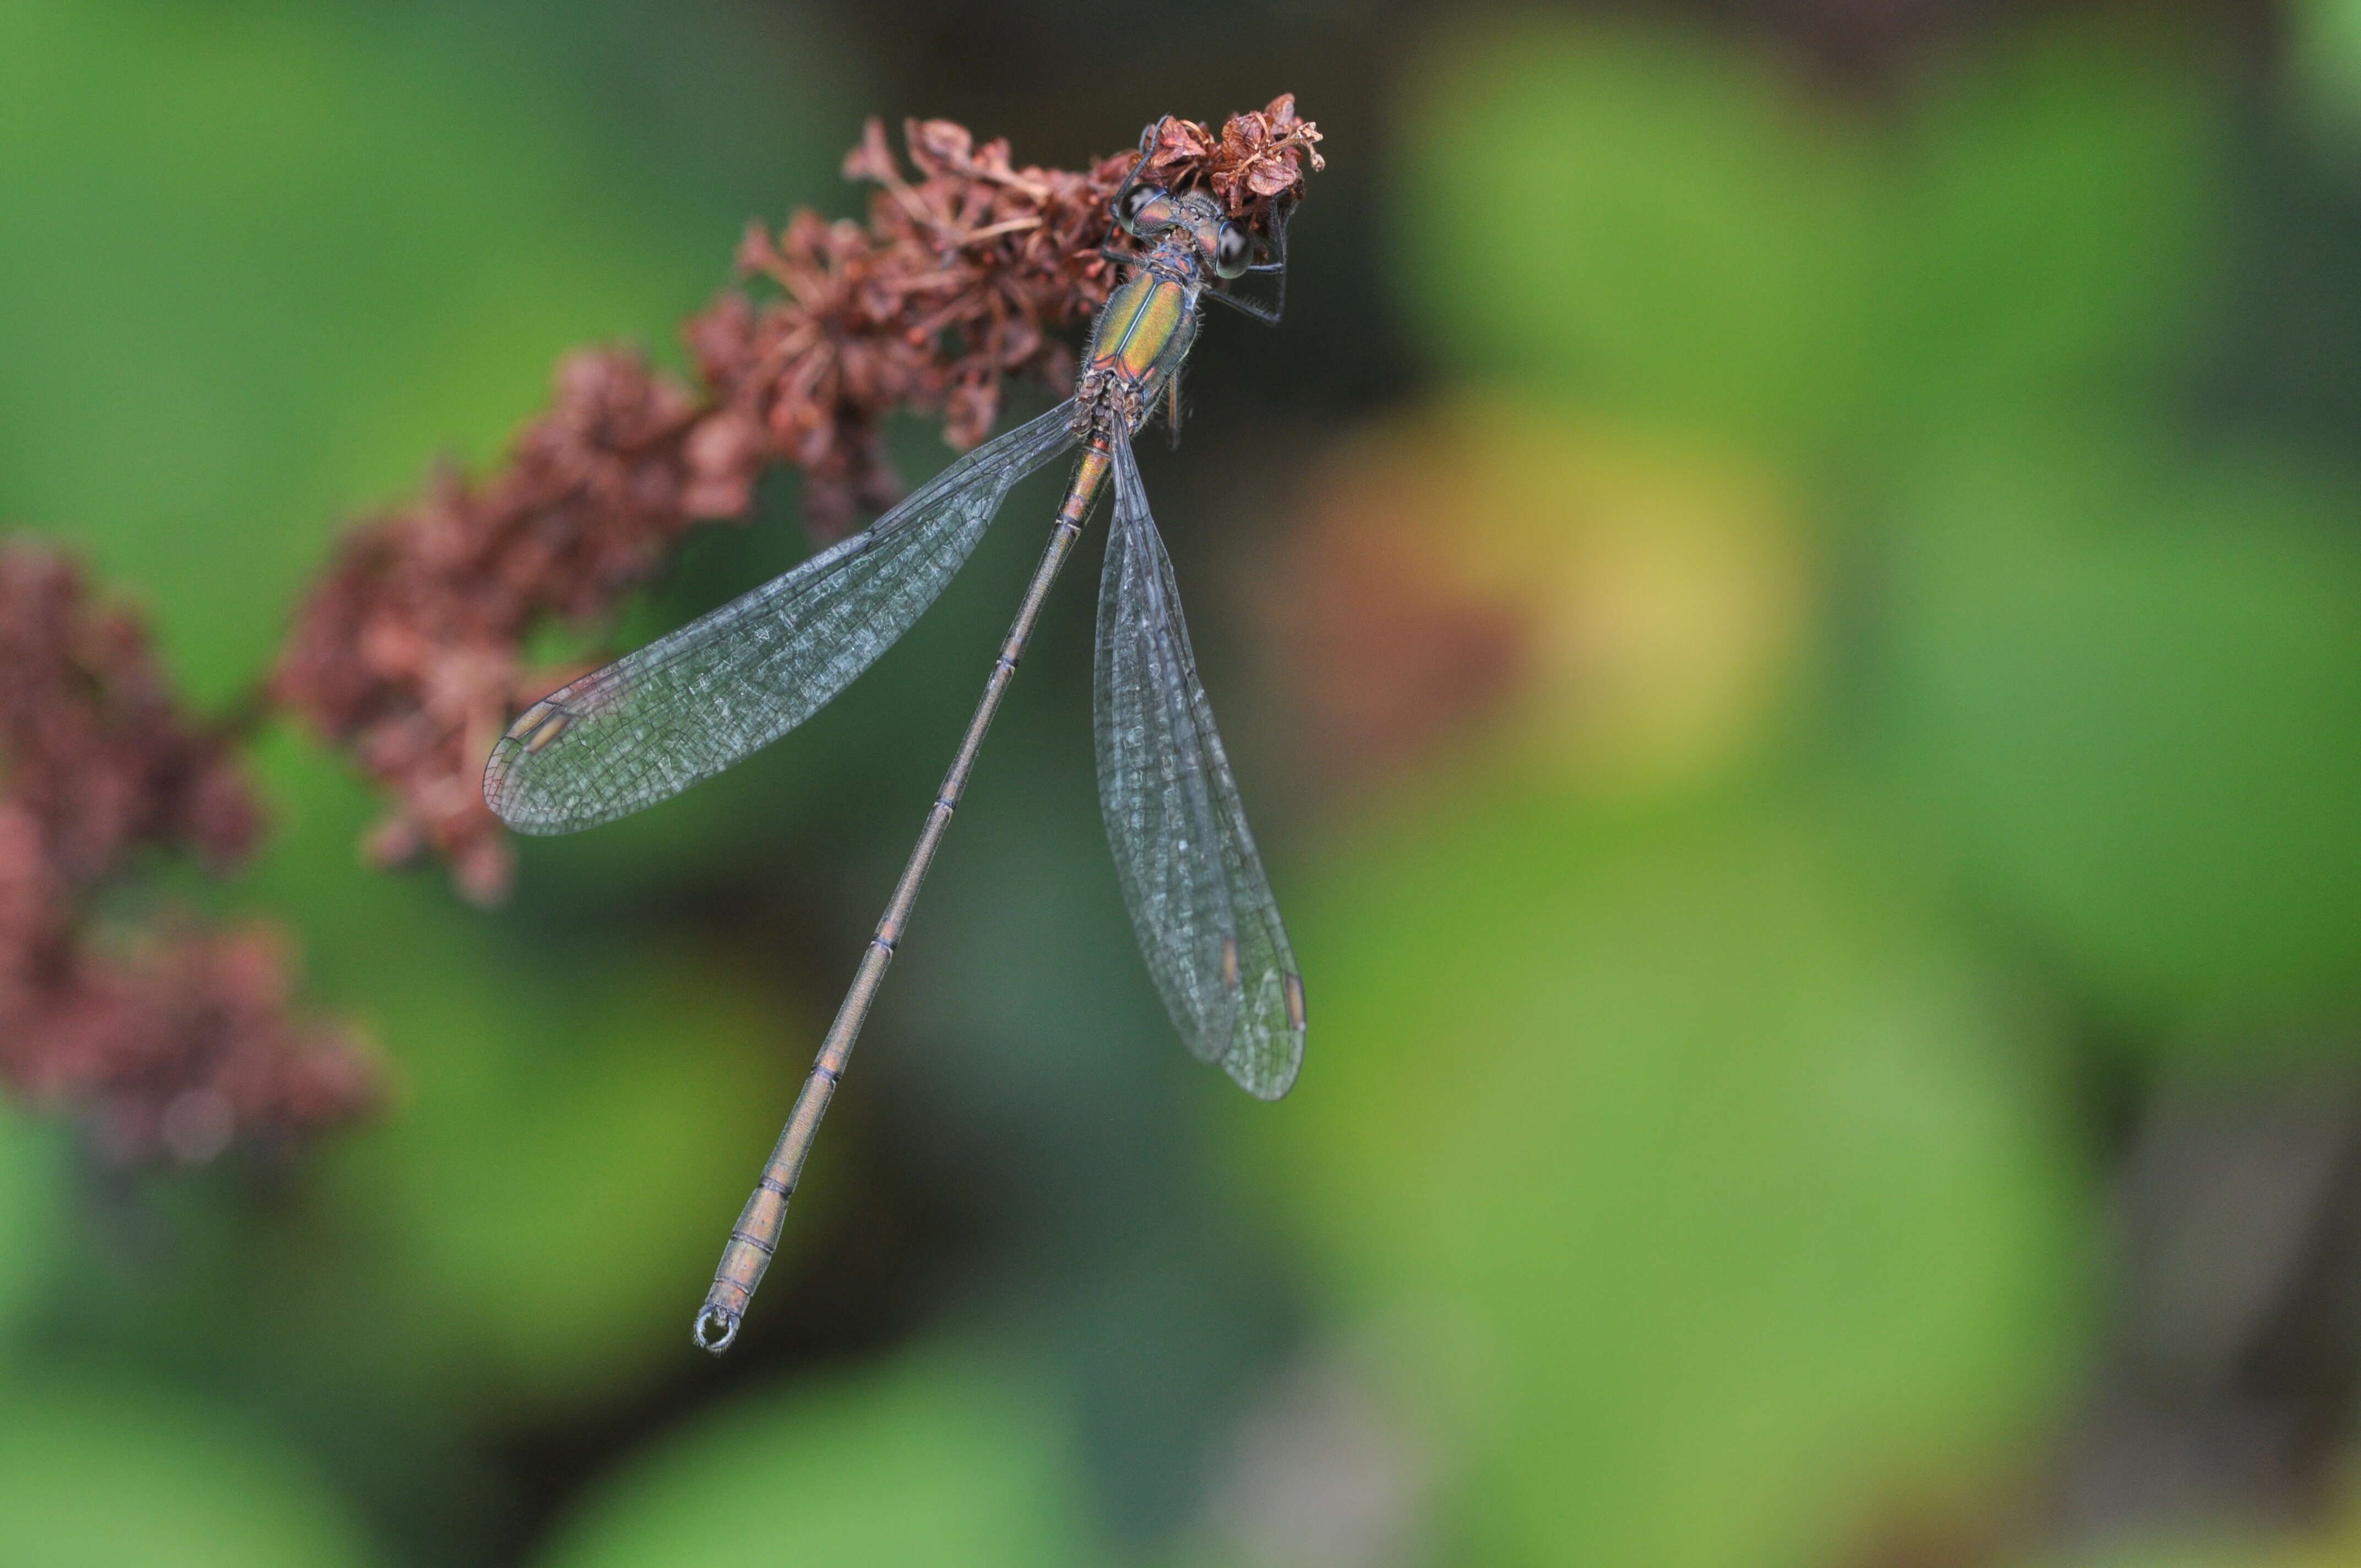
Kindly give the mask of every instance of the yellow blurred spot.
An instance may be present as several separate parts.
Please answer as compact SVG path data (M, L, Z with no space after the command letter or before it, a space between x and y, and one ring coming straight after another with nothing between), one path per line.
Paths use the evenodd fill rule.
M1613 790L1662 788L1727 766L1762 737L1783 703L1805 648L1816 595L1812 550L1779 481L1725 449L1671 444L1598 423L1577 412L1498 397L1465 394L1343 442L1314 471L1301 555L1287 576L1290 662L1326 751L1348 771L1404 761L1447 743L1509 747L1590 784Z

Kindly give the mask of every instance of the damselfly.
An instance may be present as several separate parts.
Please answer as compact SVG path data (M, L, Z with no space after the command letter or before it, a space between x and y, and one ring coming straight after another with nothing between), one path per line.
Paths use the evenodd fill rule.
M674 795L783 735L827 702L914 624L963 564L1015 483L1078 445L1082 448L1046 547L922 831L763 1172L733 1230L692 1334L715 1354L729 1348L774 1250L805 1157L1051 586L1110 477L1115 497L1098 610L1094 702L1100 794L1120 880L1151 977L1186 1044L1259 1098L1278 1099L1295 1080L1305 1036L1304 992L1191 653L1168 557L1150 514L1130 442L1161 400L1174 418L1179 374L1208 299L1275 324L1285 299L1285 207L1273 214L1267 262L1254 260L1256 238L1208 195L1139 182L1159 128L1149 126L1133 170L1112 200L1115 221L1141 248L1101 251L1130 270L1101 312L1073 398L958 460L871 526L747 595L535 703L495 746L484 779L487 802L513 828L543 835L591 828ZM1226 289L1247 273L1277 274L1277 292L1268 307Z

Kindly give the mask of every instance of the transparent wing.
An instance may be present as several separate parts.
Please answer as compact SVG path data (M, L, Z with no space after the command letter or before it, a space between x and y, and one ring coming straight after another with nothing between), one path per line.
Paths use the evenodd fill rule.
M1118 441L1114 451L1115 505L1099 604L1095 708L1101 796L1117 870L1148 969L1182 1037L1200 1058L1216 1061L1251 1094L1277 1100L1294 1083L1306 1029L1302 984L1194 663L1170 565L1127 444Z
M962 565L1012 486L1074 444L1071 403L1062 405L956 460L873 525L732 602L554 693L526 711L494 747L483 778L486 802L510 827L533 835L569 832L614 819L677 793L774 740L818 709L906 632Z

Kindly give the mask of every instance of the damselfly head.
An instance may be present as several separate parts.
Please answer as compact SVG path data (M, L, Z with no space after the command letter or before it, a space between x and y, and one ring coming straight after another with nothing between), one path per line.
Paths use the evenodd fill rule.
M1244 275L1251 259L1254 241L1246 227L1224 216L1219 204L1208 195L1193 192L1176 192L1156 186L1134 185L1116 199L1115 214L1122 227L1136 237L1151 242L1180 230L1194 240L1201 262L1220 277L1227 279Z

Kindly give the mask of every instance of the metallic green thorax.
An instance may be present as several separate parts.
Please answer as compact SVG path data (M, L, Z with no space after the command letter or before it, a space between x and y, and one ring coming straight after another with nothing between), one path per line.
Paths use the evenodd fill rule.
M1209 198L1196 193L1159 193L1136 214L1138 231L1151 237L1130 276L1115 290L1100 314L1077 389L1076 426L1085 431L1103 431L1126 438L1139 428L1158 397L1175 377L1193 341L1221 211Z
M1144 269L1115 290L1101 315L1091 351L1090 366L1144 383L1146 391L1175 365L1185 350L1196 307L1191 286Z

